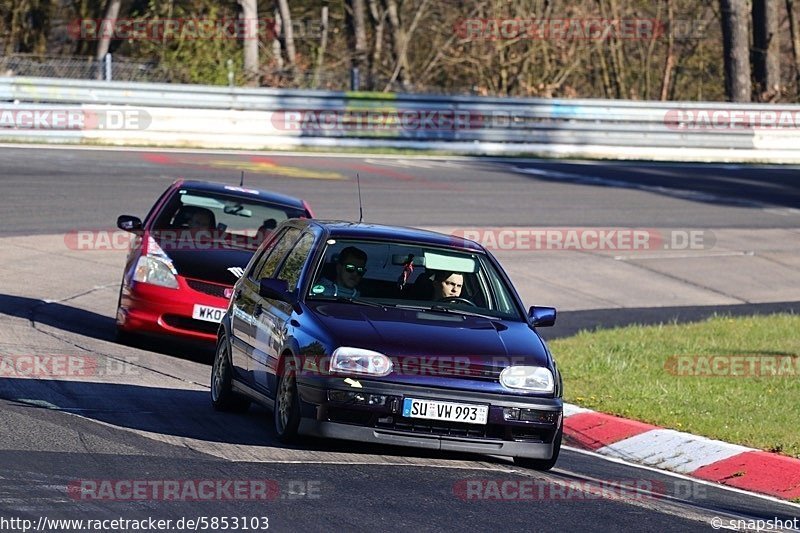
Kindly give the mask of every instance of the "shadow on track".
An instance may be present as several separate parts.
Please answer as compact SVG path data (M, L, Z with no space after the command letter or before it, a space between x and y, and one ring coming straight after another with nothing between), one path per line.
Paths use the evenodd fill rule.
M209 391L177 389L126 384L93 382L88 375L87 381L16 378L0 378L0 397L31 408L55 409L116 426L159 434L220 443L261 446L268 457L270 449L289 449L406 457L426 457L455 460L485 461L508 465L508 461L487 456L425 450L305 437L302 444L289 446L279 442L274 432L271 412L255 405L243 414L221 413L212 409Z
M539 162L513 163L509 166L536 170L536 174L521 172L531 179L580 185L636 189L648 192L702 203L742 207L762 207L766 205L793 207L800 205L800 185L797 179L798 168L791 166L715 165L641 162L622 163L618 162L576 163L543 161Z
M5 294L0 294L0 314L26 319L34 326L41 324L64 331L108 342L116 342L116 327L114 318L60 302L48 302L38 299ZM179 341L164 337L136 337L132 345L139 348L199 362L210 364L213 360L215 346L205 344Z

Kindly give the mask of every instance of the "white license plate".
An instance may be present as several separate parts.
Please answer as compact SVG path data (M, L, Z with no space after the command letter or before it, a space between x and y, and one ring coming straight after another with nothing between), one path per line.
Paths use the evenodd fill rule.
M451 421L474 424L486 424L488 416L488 405L482 405L466 404L409 398L405 398L403 405L403 416L413 418L421 418L426 419Z
M192 316L194 319L212 322L219 323L226 312L226 308L219 308L194 304Z

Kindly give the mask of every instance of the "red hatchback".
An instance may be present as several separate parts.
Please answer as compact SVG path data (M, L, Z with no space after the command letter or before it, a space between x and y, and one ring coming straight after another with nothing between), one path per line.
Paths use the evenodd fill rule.
M177 180L163 193L143 221L133 216L125 215L118 217L117 226L136 235L126 261L119 297L116 318L118 340L129 340L135 334L163 334L188 340L199 340L215 344L219 322L226 310L233 286L261 242L280 222L292 218L313 218L313 213L305 200L251 188L197 181Z

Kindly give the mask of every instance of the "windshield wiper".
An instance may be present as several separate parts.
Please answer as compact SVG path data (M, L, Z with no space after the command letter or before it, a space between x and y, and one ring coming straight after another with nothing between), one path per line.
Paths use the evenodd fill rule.
M353 297L335 296L325 296L323 297L313 297L309 299L312 301L327 301L344 302L359 305L382 308L389 307L395 307L394 304L379 303L355 298Z
M443 313L450 314L454 314L477 317L492 320L496 320L499 318L479 313L437 305L427 306L398 305L400 308Z

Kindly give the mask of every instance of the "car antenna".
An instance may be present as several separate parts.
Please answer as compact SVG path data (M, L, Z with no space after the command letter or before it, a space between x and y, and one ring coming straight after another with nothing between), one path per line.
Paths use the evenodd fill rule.
M360 181L360 177L358 173L357 174L357 182L359 201L359 222L360 224L363 220L363 206L361 196Z
M240 181L240 185L238 186L242 187L243 186L244 178L244 172L242 169L241 174Z

